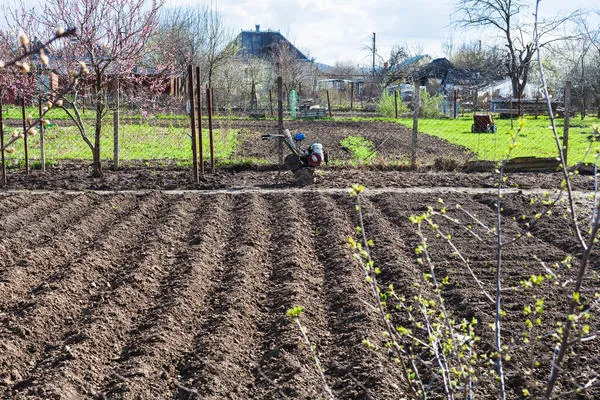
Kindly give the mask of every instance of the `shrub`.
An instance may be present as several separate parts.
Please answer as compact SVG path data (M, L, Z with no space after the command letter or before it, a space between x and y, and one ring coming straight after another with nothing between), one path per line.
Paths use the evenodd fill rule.
M377 112L382 116L393 118L395 117L395 97L393 94L389 94L387 90L384 90L380 99L377 105ZM407 105L402 101L401 96L398 96L398 113L399 115L409 112Z
M421 90L421 102L420 117L425 118L440 118L445 117L441 110L442 103L443 99L442 95L438 94L434 95L430 95L426 90Z

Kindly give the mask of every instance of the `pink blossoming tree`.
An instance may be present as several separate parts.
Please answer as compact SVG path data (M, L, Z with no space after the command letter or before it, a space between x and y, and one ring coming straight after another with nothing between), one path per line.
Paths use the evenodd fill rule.
M96 114L92 135L90 136L80 116L76 100L79 92L75 91L71 100L64 106L76 123L83 139L91 149L93 157L93 177L103 177L100 154L100 148L103 119L109 111L108 102L108 93L115 87L118 80L129 81L140 79L139 68L143 66L151 49L148 45L156 31L158 20L158 12L165 0L47 0L41 10L23 8L11 11L13 25L25 31L22 21L31 21L28 25L37 27L40 36L58 24L75 28L77 33L67 42L60 43L52 48L53 62L56 62L59 73L65 75L79 64L86 75L81 84L91 92L92 101Z

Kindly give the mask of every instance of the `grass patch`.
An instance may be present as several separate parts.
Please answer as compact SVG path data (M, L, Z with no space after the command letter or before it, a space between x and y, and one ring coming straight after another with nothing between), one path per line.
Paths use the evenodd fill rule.
M120 160L136 160L165 159L184 160L191 159L191 138L189 128L161 127L143 125L122 124L119 133ZM58 124L46 130L45 139L46 158L50 160L71 159L92 160L91 150L82 139L79 132L74 126L62 127ZM232 158L238 146L239 129L218 129L213 131L214 154L218 162L226 162ZM112 124L104 124L101 139L101 159L112 159L114 141ZM28 138L30 158L34 159L39 158L40 150L40 135ZM22 139L14 143L15 153L9 156L13 163L18 163L24 158L24 143ZM203 156L206 161L210 158L209 138L208 129L203 129ZM93 126L86 126L89 133L93 133Z
M498 161L504 159L508 152L512 134L518 130L518 122L514 120L495 119L494 122L497 127L497 133L471 133L473 118L470 116L457 119L419 119L419 131L435 136L466 148L475 153L480 160ZM558 157L558 151L550 125L549 117L541 117L537 119L526 117L525 126L517 140L518 144L512 153L512 158L521 157ZM600 149L600 143L591 143L588 138L593 132L593 125L600 125L600 120L596 118L587 118L582 121L575 118L570 122L568 161L569 165L574 165L580 162L593 162L596 154L596 149ZM413 119L399 119L398 122L412 129ZM562 138L563 126L563 119L556 119L558 133ZM586 156L586 152L591 145L591 151Z
M348 136L340 141L340 145L351 153L353 160L363 163L369 162L377 157L377 152L373 143L363 137L353 136Z

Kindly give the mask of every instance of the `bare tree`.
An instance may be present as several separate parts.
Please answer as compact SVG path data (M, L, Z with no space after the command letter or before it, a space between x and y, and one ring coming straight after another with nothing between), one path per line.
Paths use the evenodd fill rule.
M201 69L202 81L213 87L216 71L221 67L225 68L232 60L239 48L238 44L233 40L233 34L225 25L219 12L206 6L164 9L160 18L160 34L159 38L160 44L158 58L166 61L171 60L173 64L173 72L180 76L185 76L189 64L199 65ZM230 76L230 72L224 72L226 76Z
M466 28L489 27L497 31L504 42L505 60L504 64L506 74L510 77L512 84L513 97L518 98L522 97L526 85L528 81L532 60L536 50L535 39L531 25L520 23L518 16L529 7L523 0L459 0L456 12L459 17L456 22L459 27ZM566 36L556 37L557 30L580 14L576 11L566 16L557 17L538 21L539 47L544 47L555 41L564 40Z
M469 43L463 44L449 56L450 60L456 67L468 70L473 73L477 74L480 83L489 82L500 79L504 77L504 69L503 67L504 55L501 49L495 46L491 47L483 46L481 41Z
M282 41L274 44L272 50L273 62L275 66L275 71L277 75L282 77L285 91L288 92L293 89L298 90L302 82L307 82L314 72L315 67L313 62L305 60L293 45L286 41Z
M331 70L327 71L327 75L331 77L342 78L352 77L360 75L360 69L358 65L349 60L344 61L336 61Z

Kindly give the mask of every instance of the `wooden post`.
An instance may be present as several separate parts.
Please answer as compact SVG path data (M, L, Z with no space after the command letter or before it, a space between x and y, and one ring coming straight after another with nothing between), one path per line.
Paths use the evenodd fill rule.
M196 84L197 92L196 90L197 98L197 108L198 130L198 156L200 168L200 175L204 178L204 171L203 148L202 125L202 87L201 80L200 67L196 65Z
M119 86L119 82L118 77L116 81L115 100L115 106L113 114L113 168L115 171L119 169L120 164L119 133L119 109L120 103Z
M26 120L26 114L24 94L21 98L22 114L22 123L24 136L23 141L24 139L24 148L25 162L26 174L29 175L30 173L29 159L28 148L28 130Z
M398 119L398 94L397 90L394 91L394 95L395 113L395 118Z
M354 88L354 84L352 81L350 84L350 110L353 111L353 106Z
M332 116L331 106L329 92L327 89L326 92L327 98L328 108L330 119Z
M455 89L454 91L453 106L453 113L454 119L456 119L458 118L457 107L457 102L458 90Z
M563 153L564 157L565 165L567 165L568 157L568 145L569 135L570 113L571 91L572 85L572 81L567 81L565 86L564 101L564 112L563 145Z
M211 105L212 115L217 115L217 107L215 101L214 93L214 89L213 87L209 87L210 91L211 101Z
M283 136L283 87L282 78L280 75L277 79L278 108L278 134ZM282 140L279 140L278 154L280 170L283 166L283 144Z
M269 98L270 114L272 118L274 115L272 99L272 91L273 90L269 89Z
M39 123L40 143L40 149L41 167L41 171L45 173L45 150L44 125L42 121L42 98L40 93L38 104L39 119L40 119Z
M212 104L212 89L208 86L206 87L207 109L208 113L209 135L210 158L211 160L211 173L215 174L214 146L213 137L212 114L213 105Z
M196 140L196 133L195 129L196 127L195 118L194 95L194 83L193 66L188 64L188 97L190 106L189 109L191 126L192 140L193 175L193 179L196 184L199 184L198 167L197 149Z
M414 110L413 117L413 130L412 134L411 157L411 168L414 169L416 168L416 160L417 144L418 122L420 110L420 83L417 79L414 84L413 95L413 106Z
M1 161L2 187L6 186L7 182L6 171L5 152L4 147L4 142L3 119L3 104L1 96L0 98L0 141L1 157Z

